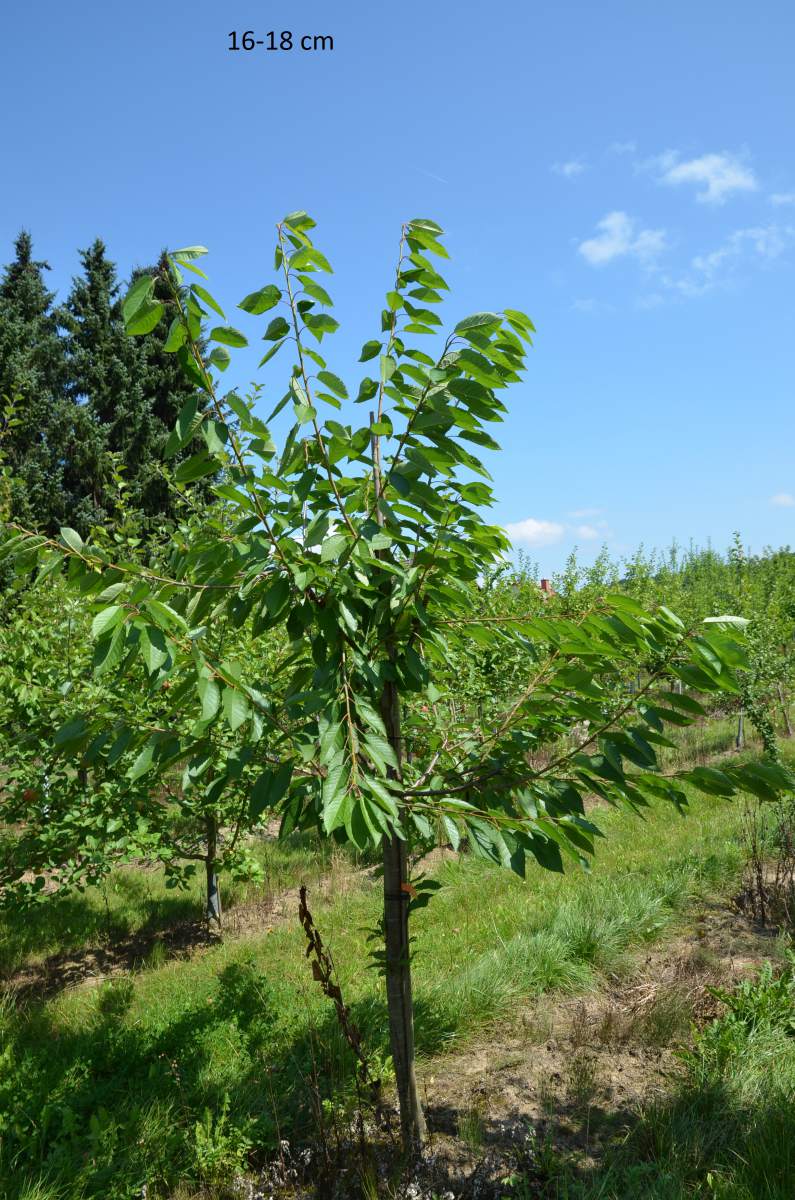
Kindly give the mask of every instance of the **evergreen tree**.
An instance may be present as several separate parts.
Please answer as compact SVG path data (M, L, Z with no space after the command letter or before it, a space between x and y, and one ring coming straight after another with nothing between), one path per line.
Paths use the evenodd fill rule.
M69 296L57 315L65 336L68 396L79 406L85 406L95 434L90 451L85 447L82 457L86 480L93 482L92 501L110 517L115 509L109 485L114 462L124 470L127 505L148 517L160 520L174 515L175 499L160 471L165 442L184 403L193 390L173 355L163 353L169 322L165 318L147 337L136 340L127 336L122 319L120 290L115 265L108 259L104 243L99 239L80 254L83 273L74 279ZM194 453L197 447L191 444L180 457Z
M14 261L4 270L0 283L0 399L4 417L3 455L7 488L5 506L8 516L28 525L51 532L65 524L86 526L91 515L82 502L83 489L77 451L88 429L66 394L63 352L52 307L53 293L46 288L43 274L49 264L33 259L31 236L23 230L16 239Z

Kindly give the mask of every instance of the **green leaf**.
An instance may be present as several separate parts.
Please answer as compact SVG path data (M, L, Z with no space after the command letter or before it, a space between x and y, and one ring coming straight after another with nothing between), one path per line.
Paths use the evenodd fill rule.
M373 398L378 392L378 383L373 379L366 377L361 381L358 393L355 400L356 403L362 403Z
M233 732L237 729L246 721L250 714L250 704L248 698L240 691L225 684L222 695L222 703L223 713L228 725Z
M142 631L140 644L142 655L149 674L159 670L170 658L169 648L162 631L153 625Z
M144 599L144 606L157 620L168 628L175 627L183 630L187 630L187 624L184 618L166 603L151 597Z
M324 830L328 834L345 823L350 800L347 790L348 779L344 755L340 752L327 768L327 774L322 786L322 802L323 808L322 817Z
M276 770L269 768L264 771L254 785L251 791L249 801L249 815L252 822L256 822L265 810L274 808L281 800L287 791L292 777L293 763L289 761L284 763Z
M194 283L190 290L194 293L218 314L222 319L226 320L225 313L209 291L200 285Z
M303 287L307 294L320 303L330 307L334 305L332 299L324 288L308 276L303 274L299 276Z
M136 310L125 323L126 330L129 335L138 336L150 333L158 324L165 311L165 306L159 302L146 302L140 306Z
M497 325L500 323L500 315L492 312L477 313L465 318L458 322L454 329L454 333L464 333L474 329Z
M122 304L122 315L126 325L142 305L150 301L154 290L154 277L145 274L137 280L129 290Z
M150 770L153 763L154 752L159 740L155 737L151 737L146 743L126 775L131 782L136 781Z
M284 344L286 339L284 338L276 342L266 353L259 362L258 367L262 367L266 363L279 351Z
M219 326L212 329L209 335L211 340L236 348L244 347L248 345L248 341L244 334L230 326Z
M213 719L219 710L221 694L218 684L214 678L200 676L197 682L197 688L202 705L202 721L209 721Z
M344 383L338 376L326 370L322 370L317 373L317 378L336 395L343 399L348 399L348 393Z
M206 255L208 251L206 247L199 245L184 247L170 252L171 257L184 261L191 260Z
M318 341L321 341L324 334L334 332L339 328L339 324L334 318L327 314L322 313L316 314L307 313L304 318L304 322L308 330L315 336Z
M290 331L290 327L285 318L281 316L277 316L271 320L263 336L263 340L270 341L276 341L285 337Z
M113 605L96 614L92 621L91 630L93 639L98 639L122 621L126 611L123 606Z
M84 718L79 718L70 721L61 726L55 733L53 739L54 745L59 748L74 744L87 737L90 731L88 726Z
M187 336L187 331L181 317L175 317L170 326L168 336L162 350L166 353L174 353L186 342Z
M459 847L461 839L460 832L457 825L453 819L447 815L443 815L442 820L443 826L448 840L453 850L457 851Z
M702 791L725 797L733 796L736 789L730 778L720 770L705 766L700 766L679 776L688 781Z
M83 552L84 544L79 534L74 530L68 527L61 527L60 532L61 539L70 549L79 554Z
M283 224L288 225L290 228L300 232L317 227L315 222L304 210L296 210L283 218Z
M270 284L246 296L239 304L239 308L253 315L259 315L273 308L281 298L281 290L274 284Z
M346 535L341 533L335 533L326 538L322 544L321 551L321 561L325 562L337 558L346 546L348 540Z
M222 371L226 370L231 360L230 352L223 346L215 346L212 350L208 360L210 364Z
M428 219L421 219L417 218L411 220L408 224L410 229L423 230L437 236L443 233L442 227L432 220Z
M174 475L174 479L178 483L192 482L213 473L218 470L218 463L212 458L208 457L204 451L191 457L179 465Z
M279 576L264 593L264 603L268 613L272 618L276 618L284 611L288 604L291 596L291 589L289 581L283 576Z

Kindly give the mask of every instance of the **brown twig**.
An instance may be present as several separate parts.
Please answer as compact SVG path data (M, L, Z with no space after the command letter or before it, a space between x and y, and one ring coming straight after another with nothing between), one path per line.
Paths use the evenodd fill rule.
M337 1019L342 1033L356 1059L356 1079L369 1091L371 1101L378 1107L381 1095L381 1081L372 1077L369 1062L362 1046L361 1032L351 1018L349 1009L344 1002L340 987L335 981L335 970L330 952L324 945L307 904L307 888L302 884L299 891L299 918L307 939L306 957L312 960L312 974L326 996L334 1003Z

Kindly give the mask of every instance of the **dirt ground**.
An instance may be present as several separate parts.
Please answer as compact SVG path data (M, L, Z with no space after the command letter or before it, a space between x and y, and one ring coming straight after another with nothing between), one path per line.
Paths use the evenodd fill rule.
M477 1044L424 1065L420 1077L426 1106L431 1154L440 1168L445 1163L454 1195L490 1195L495 1185L515 1168L540 1162L539 1148L548 1147L557 1155L572 1155L584 1167L598 1162L606 1146L632 1126L642 1102L665 1094L679 1065L674 1051L688 1041L692 1025L702 1026L717 1015L721 1006L708 988L730 986L777 954L776 931L757 925L730 902L705 904L676 935L631 964L625 976L610 978L598 992L575 998L543 999L523 1010L509 1028L492 1030Z
M608 1146L632 1127L642 1103L665 1095L679 1066L675 1050L689 1041L692 1025L701 1026L716 1016L721 1005L708 989L729 986L778 954L775 928L759 926L743 909L740 902L717 900L702 904L675 933L640 957L629 958L624 971L606 979L599 990L577 998L549 995L523 1007L509 1024L490 1028L466 1048L419 1064L418 1071L428 1126L428 1154L415 1180L389 1192L404 1199L486 1200L505 1195L505 1180L516 1172L531 1180L547 1155L570 1157L584 1167L597 1164ZM4 984L19 1002L129 971L151 957L158 944L164 957L190 957L215 940L202 921L191 921L161 931L143 932L121 942L51 957L20 972ZM298 895L292 891L231 909L225 916L225 937L265 930L295 916ZM306 1195L299 1177L311 1178L315 1168L307 1159L302 1169L289 1169L295 1182L284 1192L276 1175L262 1181L240 1180L242 1195ZM382 1131L371 1130L377 1172L389 1172L397 1132L394 1112L386 1145ZM361 1194L337 1186L347 1172L342 1168L330 1196Z

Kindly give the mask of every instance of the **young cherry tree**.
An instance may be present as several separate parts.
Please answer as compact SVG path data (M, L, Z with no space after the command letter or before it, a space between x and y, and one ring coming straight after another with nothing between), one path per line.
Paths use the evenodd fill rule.
M425 1131L414 1066L410 915L431 896L432 884L409 876L410 855L442 840L524 875L528 860L560 871L565 856L580 864L592 854L599 827L584 814L585 794L638 810L661 798L685 808L682 780L727 797L743 786L771 798L790 778L774 764L666 775L658 769L657 748L669 744L664 726L686 724L702 710L695 699L667 689L672 674L697 691L737 691L731 668L744 662L728 618L695 635L664 607L653 615L625 596L606 596L568 620L533 613L506 618L482 605L478 588L508 547L505 534L484 518L493 495L479 451L498 448L487 429L507 411L498 394L520 379L534 326L520 310L507 309L464 317L445 335L436 311L447 286L435 262L446 257L438 224L419 219L402 226L395 273L376 336L364 343L359 361L373 364L353 393L320 351L338 327L323 279L332 269L310 238L314 223L305 213L292 213L277 226L276 277L240 301L244 314L266 316L264 365L279 353L291 355L286 387L266 422L234 392L222 394L219 381L234 349L248 342L201 280L200 246L171 253L158 278L139 279L124 304L128 330L143 334L167 313L172 319L167 347L177 355L197 390L180 415L168 448L174 454L200 433L207 448L178 467L177 481L222 475L214 489L230 518L223 528L210 523L176 544L158 571L109 558L64 529L60 551L70 557L70 574L96 607L97 654L124 669L141 655L151 682L169 681L174 709L195 714L187 733L131 731L132 774L166 772L192 757L194 741L220 724L253 752L258 771L246 819L272 805L282 813L282 831L310 827L383 853L384 963L389 1028L405 1147L421 1148ZM475 646L495 649L494 662L508 658L521 683L485 725L457 694L449 667ZM222 658L212 632L226 620L256 639L284 637L284 650L261 669L262 657ZM294 418L278 452L268 424L287 408ZM622 681L638 661L657 664L630 695ZM10 551L40 553L39 542L22 533Z

